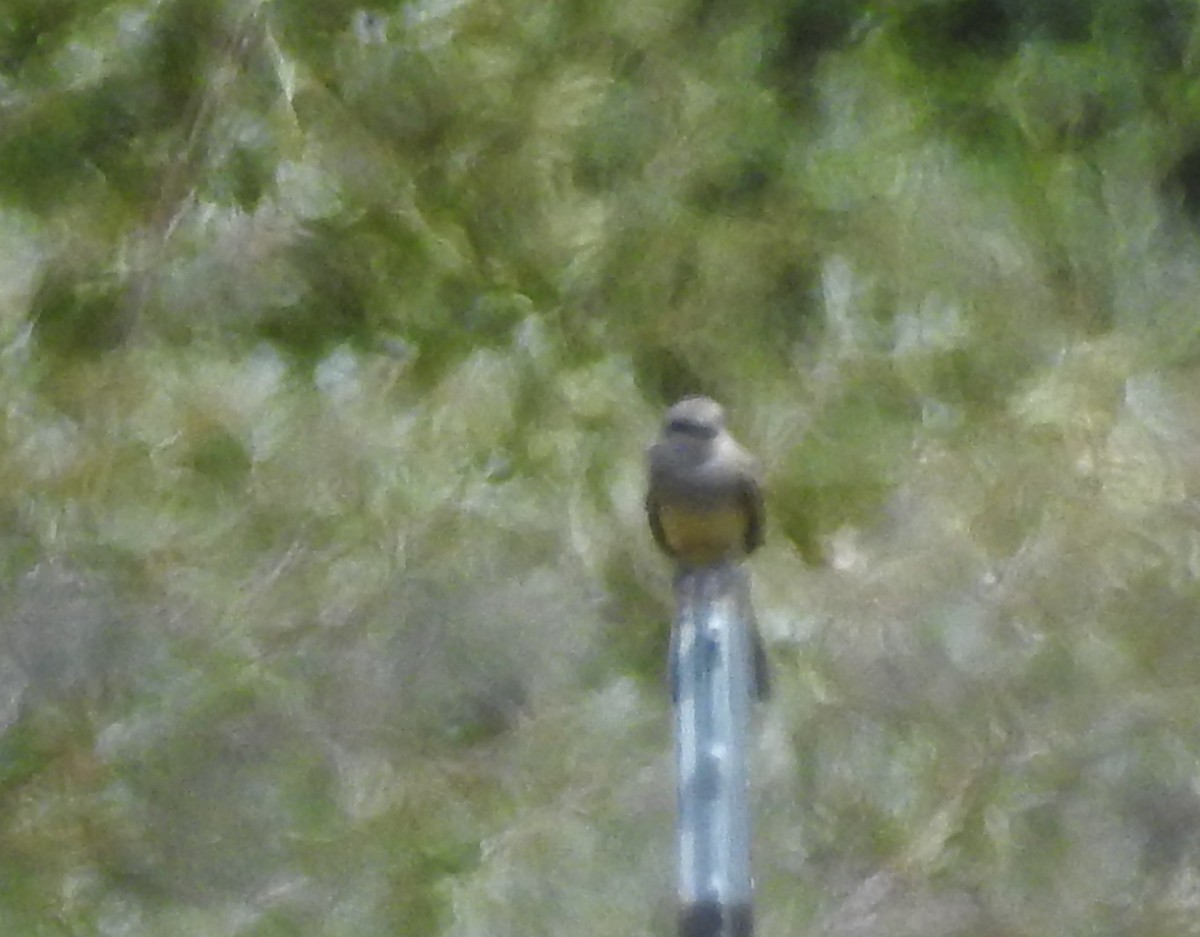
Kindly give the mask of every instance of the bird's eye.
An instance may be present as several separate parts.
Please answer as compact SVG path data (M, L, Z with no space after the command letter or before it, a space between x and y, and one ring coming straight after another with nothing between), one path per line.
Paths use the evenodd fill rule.
M712 438L716 436L716 427L684 419L675 419L668 422L668 430L673 433L677 433L700 438Z

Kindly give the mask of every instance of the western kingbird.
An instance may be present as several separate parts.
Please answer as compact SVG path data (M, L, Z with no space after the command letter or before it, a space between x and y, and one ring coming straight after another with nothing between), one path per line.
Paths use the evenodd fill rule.
M758 461L727 432L723 407L708 397L688 397L667 409L660 435L648 450L649 476L646 510L654 540L675 562L680 575L694 568L742 558L762 545L764 514ZM769 675L765 651L756 623L750 621L756 697L764 700L769 694Z

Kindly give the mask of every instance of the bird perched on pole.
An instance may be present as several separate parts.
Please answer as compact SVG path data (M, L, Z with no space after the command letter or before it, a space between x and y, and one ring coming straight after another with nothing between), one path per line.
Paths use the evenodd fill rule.
M724 408L709 397L694 396L683 399L666 410L659 437L648 449L649 484L645 503L650 527L656 543L675 563L678 577L692 570L725 562L737 562L757 549L763 542L764 510L758 461L733 438L726 428ZM764 700L769 694L770 682L765 650L755 621L750 621L756 697Z

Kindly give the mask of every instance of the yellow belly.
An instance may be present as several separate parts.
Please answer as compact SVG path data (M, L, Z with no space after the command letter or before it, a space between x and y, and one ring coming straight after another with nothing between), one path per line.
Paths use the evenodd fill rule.
M736 506L704 510L663 505L659 509L659 520L666 542L677 557L688 562L699 563L712 562L732 554L744 552L747 520L744 510Z

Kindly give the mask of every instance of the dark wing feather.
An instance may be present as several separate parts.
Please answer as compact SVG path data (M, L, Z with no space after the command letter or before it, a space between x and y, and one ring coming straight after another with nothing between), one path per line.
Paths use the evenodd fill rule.
M755 479L747 479L743 487L742 497L747 517L747 523L744 542L747 554L751 553L764 542L765 512L761 488Z
M645 507L651 532L656 543L667 555L674 555L668 542L660 520L657 500L652 489L647 495L645 501Z

